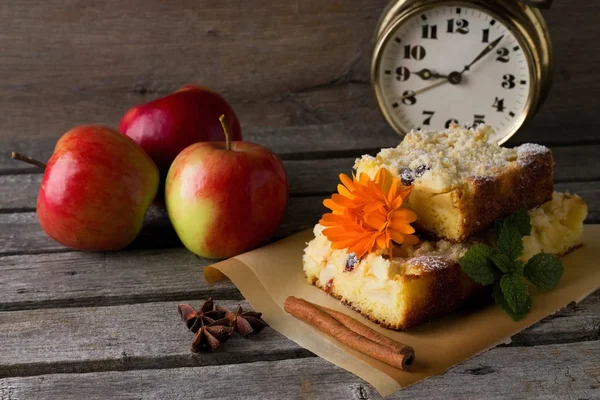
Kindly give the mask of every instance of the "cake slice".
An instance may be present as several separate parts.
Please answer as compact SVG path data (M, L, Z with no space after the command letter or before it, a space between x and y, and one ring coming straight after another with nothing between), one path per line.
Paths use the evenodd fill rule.
M516 148L504 148L488 141L493 132L490 127L482 126L472 129L466 129L453 124L449 129L437 133L418 131L410 132L398 147L381 151L376 157L364 156L356 161L355 168L357 176L365 172L372 180L379 169L385 168L401 180L403 184L414 186L407 205L417 214L416 230L427 232L433 236L459 242L463 241L473 234L488 228L493 221L524 207L528 209L543 204L551 199L553 190L553 155L547 147L533 144L526 144Z
M449 240L423 241L415 245L406 244L394 247L392 254L372 253L366 255L361 259L343 249L332 249L331 242L322 233L324 226L318 225L314 228L315 238L308 244L303 257L304 271L309 282L354 308L368 318L388 328L401 330L453 312L475 298L482 288L463 272L458 261L471 245L486 241L486 231L459 244ZM561 255L579 246L588 205L580 197L566 193L555 193L551 201L529 211L532 227L532 235L524 238L524 253L521 258L525 263L532 255L543 252Z

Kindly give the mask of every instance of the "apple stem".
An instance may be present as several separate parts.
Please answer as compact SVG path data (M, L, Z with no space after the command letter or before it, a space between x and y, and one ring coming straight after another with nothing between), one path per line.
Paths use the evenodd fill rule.
M30 157L25 156L17 152L12 152L11 154L11 158L17 160L25 162L39 167L43 169L44 169L48 166L46 164L40 161L34 159Z
M231 139L228 127L227 126L226 119L225 115L221 115L219 118L225 137L226 141L226 149L230 152L232 148L231 145Z

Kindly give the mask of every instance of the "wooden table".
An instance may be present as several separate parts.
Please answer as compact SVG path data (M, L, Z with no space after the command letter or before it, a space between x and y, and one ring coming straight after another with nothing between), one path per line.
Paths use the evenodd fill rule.
M269 146L284 159L291 183L290 207L277 235L278 239L312 226L324 210L320 201L335 188L339 171L348 171L357 156L397 144L399 139L380 119L368 81L368 57L371 31L385 2L366 0L348 2L298 1L213 2L111 1L97 2L33 0L0 3L0 77L0 108L3 116L0 129L0 399L135 399L232 398L371 399L380 397L367 383L309 353L269 328L249 340L234 338L218 353L195 355L189 352L191 336L177 316L176 303L189 302L199 306L209 296L230 307L245 300L230 282L207 286L201 269L211 261L198 258L182 248L161 208L151 208L142 234L128 250L109 254L87 254L66 249L46 237L37 224L34 205L42 174L30 166L11 161L7 153L13 149L43 159L48 157L59 134L78 123L101 122L115 126L127 107L169 92L185 82L200 82L217 89L230 100L243 122L245 139ZM430 399L600 399L600 292L515 336L510 344L497 347L445 373L396 394L393 398ZM548 14L557 52L557 72L553 90L541 113L511 141L511 145L533 141L551 146L556 160L556 188L581 194L590 205L589 223L600 223L600 145L597 95L600 91L597 10L590 1L558 2Z

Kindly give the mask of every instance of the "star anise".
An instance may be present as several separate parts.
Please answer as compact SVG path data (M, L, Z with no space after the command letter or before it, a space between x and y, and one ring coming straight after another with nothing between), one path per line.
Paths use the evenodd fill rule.
M202 318L199 318L199 327L193 340L191 347L192 352L198 352L203 351L212 352L218 349L223 342L227 341L233 332L233 327L229 326L230 321L225 318L217 320L207 325Z
M226 307L221 306L217 306L216 310L224 312L224 319L229 320L230 324L241 336L246 337L253 333L258 333L269 325L261 318L262 313L258 312L248 311L244 312L240 304L235 312L233 312Z
M195 333L200 329L202 321L207 326L224 317L225 313L223 311L214 309L214 304L212 298L209 298L202 306L199 311L195 310L190 304L179 304L178 309L180 316L190 330Z

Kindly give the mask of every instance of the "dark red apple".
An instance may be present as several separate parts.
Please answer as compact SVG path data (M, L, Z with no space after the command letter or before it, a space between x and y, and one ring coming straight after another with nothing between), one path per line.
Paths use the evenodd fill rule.
M227 142L206 142L193 144L181 152L173 162L167 176L165 194L166 206L170 220L183 244L192 252L203 257L220 259L234 256L252 249L267 241L275 232L283 217L288 199L288 185L287 176L282 162L273 152L262 146L246 142L231 142L228 138Z
M242 140L240 124L231 106L217 93L208 88L195 85L187 85L172 94L132 108L124 115L119 125L119 130L131 138L146 151L158 166L162 176L166 176L171 163L182 150L195 142L222 140L223 135L219 121L220 115L225 115L229 123L229 127L232 140Z
M146 212L157 192L159 185L159 174L155 163L135 142L116 131L102 126L88 125L77 127L64 134L57 143L54 152L47 165L40 163L35 164L45 168L37 203L37 215L42 228L51 238L68 247L86 251L110 251L122 249L131 243L141 230Z

